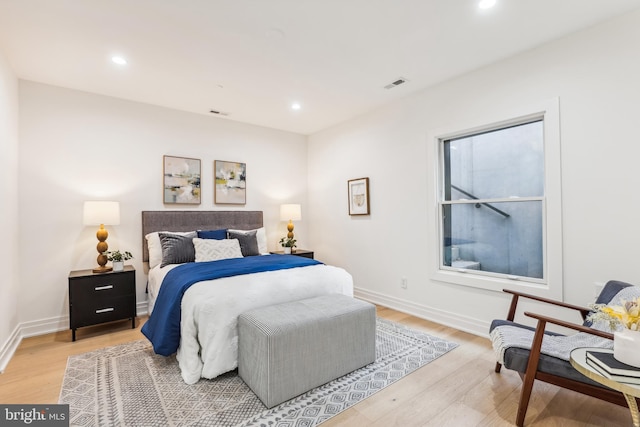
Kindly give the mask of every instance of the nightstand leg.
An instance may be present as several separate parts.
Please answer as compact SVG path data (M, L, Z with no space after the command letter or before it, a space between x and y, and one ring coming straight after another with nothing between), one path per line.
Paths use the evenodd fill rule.
M72 329L72 342L75 342L76 340L76 329Z
M135 319L137 318L133 317L132 318L132 329L135 329Z

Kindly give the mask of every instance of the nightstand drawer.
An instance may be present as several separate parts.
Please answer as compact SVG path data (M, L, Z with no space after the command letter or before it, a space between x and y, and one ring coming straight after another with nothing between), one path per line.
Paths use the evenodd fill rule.
M75 327L79 327L128 318L135 317L135 301L128 296L106 299L99 301L91 301L85 304L73 308L73 322Z
M71 297L73 301L82 303L87 300L110 298L119 296L128 295L135 293L135 282L131 280L130 276L134 274L133 272L128 272L124 273L106 275L103 277L90 277L74 278L70 280L70 287Z

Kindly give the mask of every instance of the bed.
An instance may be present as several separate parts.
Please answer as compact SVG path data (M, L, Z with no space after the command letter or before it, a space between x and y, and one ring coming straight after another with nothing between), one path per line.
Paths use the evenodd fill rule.
M143 211L142 215L143 261L149 263L148 288L150 317L142 331L152 342L157 353L165 355L172 354L174 346L182 377L187 384L194 384L202 378L214 378L237 367L238 342L237 331L237 318L239 314L254 308L335 293L353 296L353 283L351 275L341 268L325 265L316 261L289 255L268 255L262 212L258 211ZM254 234L260 255L210 260L201 256L198 262L168 263L164 261L177 261L167 257L166 244L163 262L158 263L158 240L152 240L162 235L164 244L170 238L185 241L178 233L186 233L187 239L198 229L203 237L208 232L227 230L243 244L244 240L252 242ZM226 246L232 240L214 242L198 238L192 240L194 245ZM177 305L178 321L166 316L172 304ZM236 268L242 269L241 275L234 275Z

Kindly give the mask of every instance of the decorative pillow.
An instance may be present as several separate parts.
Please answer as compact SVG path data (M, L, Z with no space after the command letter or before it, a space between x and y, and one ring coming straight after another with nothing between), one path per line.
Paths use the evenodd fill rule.
M197 233L197 237L201 239L211 239L222 240L227 238L227 230L225 229L220 229L216 230L198 230Z
M256 230L246 232L239 232L228 230L228 239L237 239L239 242L242 254L244 257L251 256L260 255L258 244L256 236Z
M208 239L194 238L193 243L195 250L195 262L200 262L213 261L232 258L241 258L243 257L238 239Z
M196 237L196 231L182 232L176 232L162 231L160 232L155 232L147 234L145 237L147 241L147 244L149 256L149 268L151 269L161 264L162 260L162 248L159 236L159 233L173 234L194 237Z
M262 227L257 229L251 230L244 230L230 229L226 231L246 234L252 231L256 231L256 236L258 245L258 249L260 254L268 254L269 252L267 242L267 235L265 227Z
M195 251L193 241L194 235L181 235L169 233L159 233L162 250L162 261L160 265L162 267L171 264L181 264L195 261Z

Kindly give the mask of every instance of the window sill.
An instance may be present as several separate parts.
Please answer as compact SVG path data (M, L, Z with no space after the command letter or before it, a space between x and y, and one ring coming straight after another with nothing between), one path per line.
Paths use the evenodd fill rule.
M432 275L432 279L439 282L488 290L497 292L501 292L505 289L515 290L539 296L558 300L562 300L562 287L556 286L554 290L547 285L543 280L517 276L507 277L477 274L476 270L450 268L452 269L441 269L437 271Z

